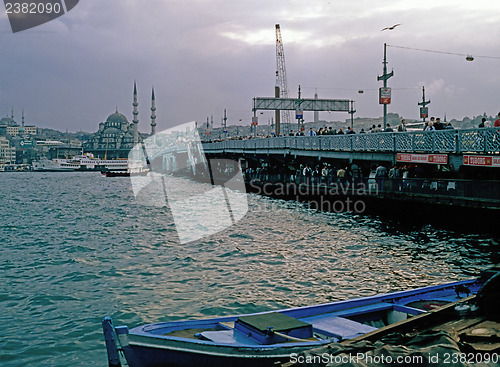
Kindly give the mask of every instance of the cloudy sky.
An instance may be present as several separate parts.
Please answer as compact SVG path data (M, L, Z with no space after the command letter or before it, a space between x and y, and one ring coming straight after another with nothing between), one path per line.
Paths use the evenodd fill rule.
M138 81L140 130L148 131L151 86L155 86L158 130L194 120L202 122L212 115L217 126L226 107L230 124L250 124L253 96L273 96L275 81L275 24L280 23L283 38L290 96L296 96L298 85L302 87L303 97L313 97L316 89L320 98L355 99L358 117L378 117L383 113L378 101L378 75L382 74L383 44L447 52L453 54L434 53L391 47L387 48L389 70L394 69L394 77L388 81L394 92L389 110L409 118L418 118L418 103L422 97L421 87L425 85L431 115L458 119L483 113L494 115L500 111L500 2L493 0L421 0L417 1L345 0L272 0L233 1L225 0L122 0L118 1L82 0L74 9L60 18L35 28L13 34L4 10L0 18L0 117L14 109L15 118L20 121L20 110L25 109L26 123L63 130L92 132L117 108L131 120L133 81ZM322 112L320 118L328 120L345 120L348 114ZM265 112L260 118L260 123L267 123L273 113ZM397 23L402 24L391 32L380 29ZM475 56L473 63L454 53Z

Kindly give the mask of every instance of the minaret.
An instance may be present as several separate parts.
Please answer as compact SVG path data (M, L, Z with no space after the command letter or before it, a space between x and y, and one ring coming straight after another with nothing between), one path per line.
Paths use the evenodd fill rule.
M138 115L138 111L137 106L138 108L137 95L136 83L134 80L134 84L133 105L133 124L134 138L134 146L138 144L138 122L139 124Z
M155 135L156 127L156 112L155 114L156 109L155 105L155 101L154 86L152 89L151 109L151 136L153 136Z
M14 110L12 106L11 113L11 119L14 119Z
M25 124L24 109L23 107L22 112L22 126L24 129Z

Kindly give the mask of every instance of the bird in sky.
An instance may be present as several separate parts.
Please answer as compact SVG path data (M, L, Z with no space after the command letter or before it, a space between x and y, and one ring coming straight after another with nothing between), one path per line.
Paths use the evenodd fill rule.
M399 24L396 24L390 27L386 27L381 30L381 31L388 30L392 30L398 26L402 24L397 23Z

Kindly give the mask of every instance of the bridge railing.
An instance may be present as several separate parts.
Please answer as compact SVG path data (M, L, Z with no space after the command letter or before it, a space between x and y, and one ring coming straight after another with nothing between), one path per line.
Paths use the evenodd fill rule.
M364 134L308 136L289 136L251 139L247 140L231 140L216 142L203 142L204 150L246 149L250 150L261 149L286 149L309 150L344 151L399 152L432 152L455 153L500 153L500 128L480 128L482 129L447 130L431 131L371 133Z

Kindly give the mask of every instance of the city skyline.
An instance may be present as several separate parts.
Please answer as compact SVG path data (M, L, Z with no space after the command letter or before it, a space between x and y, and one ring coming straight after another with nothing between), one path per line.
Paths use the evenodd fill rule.
M24 107L26 123L66 131L95 131L99 123L114 112L116 106L131 122L133 84L136 79L139 96L139 125L141 131L149 131L151 87L155 87L158 131L193 120L203 123L211 116L218 127L223 111L227 109L229 124L251 124L252 97L273 96L276 70L274 25L280 23L284 46L290 97L296 97L299 84L304 98L312 98L316 90L320 98L351 99L356 102L356 117L379 117L383 109L378 103L378 88L383 85L377 78L382 72L383 44L387 43L388 70L395 74L387 83L393 90L389 111L410 119L418 119L418 103L422 98L421 87L425 86L430 115L460 119L483 113L494 116L500 111L498 97L500 55L497 44L500 39L499 5L488 1L465 2L423 1L416 4L398 0L390 4L380 1L312 1L308 3L277 1L270 4L262 1L231 3L220 1L188 1L180 3L151 0L146 5L130 1L116 4L87 0L63 16L36 28L12 34L5 11L0 18L0 50L3 62L0 83L0 116L10 115L13 107L17 121ZM320 119L345 121L349 114L321 112ZM267 124L273 113L266 112L260 116L259 124ZM463 55L473 55L474 61L467 61ZM312 120L312 112L305 115L305 120ZM401 24L391 30L381 30L396 24ZM416 49L439 51L425 52Z

